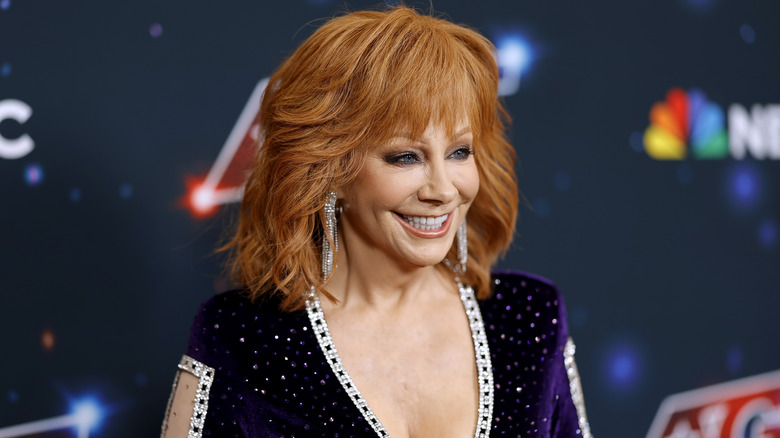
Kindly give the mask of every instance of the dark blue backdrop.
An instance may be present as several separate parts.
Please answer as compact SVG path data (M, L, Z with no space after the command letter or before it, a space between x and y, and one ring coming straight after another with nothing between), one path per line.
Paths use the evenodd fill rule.
M197 218L180 202L188 193L187 180L206 176L256 84L316 28L316 20L346 9L342 3L326 0L277 2L133 1L40 2L0 0L0 358L0 428L65 415L86 398L98 404L102 417L94 436L119 437L153 436L158 430L177 362L185 347L189 323L200 301L227 286L212 251L229 222L231 205L206 218ZM514 247L499 267L531 271L553 279L565 293L592 429L601 438L643 436L661 400L668 394L780 368L780 351L777 347L780 272L778 247L780 156L662 161L649 157L644 148L651 107L675 87L700 89L725 114L732 105L762 110L780 102L780 3L702 0L554 2L437 1L435 9L482 32L498 46L507 85L506 103L513 117L512 140L518 152L520 186L526 200ZM761 148L769 155L780 121L767 116L763 126L751 112ZM374 2L349 1L349 10L373 6ZM737 132L727 118L714 128ZM33 150L22 150L27 135Z

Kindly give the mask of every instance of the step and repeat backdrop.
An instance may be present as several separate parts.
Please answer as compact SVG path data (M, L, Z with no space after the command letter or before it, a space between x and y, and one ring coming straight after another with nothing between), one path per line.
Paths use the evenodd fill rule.
M514 120L510 136L519 156L518 171L523 200L516 242L498 268L530 271L554 280L566 297L592 431L599 438L647 437L651 438L780 437L780 59L780 3L707 0L555 2L439 1L433 3L434 11L479 30L495 43L502 76L500 91ZM200 301L229 287L213 249L229 232L241 191L241 177L259 132L251 123L268 75L326 18L342 12L383 5L365 1L297 0L278 2L136 1L132 2L0 0L0 437L136 437L157 435L178 361L185 349L189 326Z

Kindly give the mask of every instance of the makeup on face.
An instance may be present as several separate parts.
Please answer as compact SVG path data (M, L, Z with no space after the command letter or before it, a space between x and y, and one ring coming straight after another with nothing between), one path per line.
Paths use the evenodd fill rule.
M376 256L377 249L393 260L420 266L429 266L442 262L452 246L457 228L462 221L479 189L479 177L474 158L473 139L468 127L462 128L452 136L439 127L429 126L420 138L412 139L402 133L368 153L363 167L354 182L340 191L339 196L348 207L344 209L342 225L350 259L361 254Z

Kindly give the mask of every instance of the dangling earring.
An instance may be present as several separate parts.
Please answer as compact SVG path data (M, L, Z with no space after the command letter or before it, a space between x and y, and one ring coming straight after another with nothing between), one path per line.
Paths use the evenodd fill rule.
M452 270L456 275L455 279L459 281L458 275L465 274L468 256L467 241L467 228L465 217L457 229L456 236L457 262L455 263L446 258L443 260L444 264Z
M468 257L467 238L467 226L466 219L465 217L459 226L456 234L458 263L456 271L460 274L465 274L466 270L466 266Z
M337 226L336 213L336 207L337 193L330 190L327 194L327 199L324 207L325 219L322 241L322 269L323 279L327 279L333 269L334 255L338 250ZM329 236L332 239L333 247L331 247Z

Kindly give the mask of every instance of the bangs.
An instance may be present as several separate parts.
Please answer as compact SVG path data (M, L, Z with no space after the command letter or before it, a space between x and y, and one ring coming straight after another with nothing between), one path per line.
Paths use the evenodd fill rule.
M484 130L489 130L496 116L498 73L491 43L479 34L448 22L399 10L394 12L383 22L374 24L373 35L356 49L357 66L347 85L351 100L363 113L356 117L367 123L366 138L372 144L384 142L400 132L405 132L413 138L420 138L430 124L444 128L445 132L453 133L467 124L476 140Z
M399 132L406 132L413 138L420 138L429 125L441 127L448 133L453 133L465 126L470 127L476 138L482 124L478 94L475 85L465 70L452 65L436 65L428 59L428 65L423 64L424 69L414 70L412 65L421 67L421 60L408 60L411 65L400 67L402 71L414 71L413 78L391 78L397 86L396 91L388 93L386 105L378 107L383 109L377 113L377 117L384 117L384 122L379 124L383 129L376 133L380 141L385 141Z

